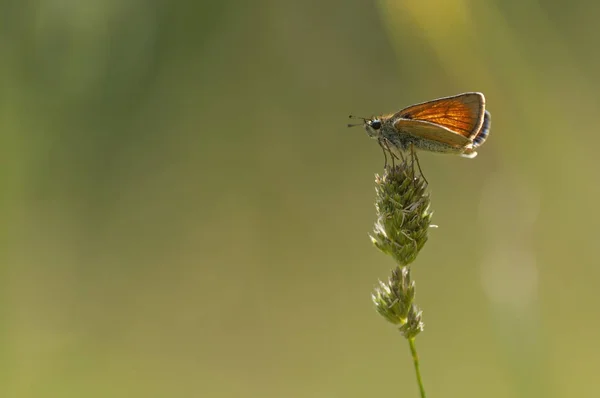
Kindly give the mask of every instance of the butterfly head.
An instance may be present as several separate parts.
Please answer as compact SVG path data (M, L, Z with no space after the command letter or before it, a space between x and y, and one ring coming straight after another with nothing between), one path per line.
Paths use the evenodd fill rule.
M362 119L364 123L353 124L349 124L348 127L358 126L363 125L368 136L374 139L378 139L381 135L382 121L379 117L367 118L363 118L352 116L349 117L354 118Z
M381 134L382 122L379 118L371 118L373 119L369 119L365 120L364 127L369 137L376 139L380 137Z

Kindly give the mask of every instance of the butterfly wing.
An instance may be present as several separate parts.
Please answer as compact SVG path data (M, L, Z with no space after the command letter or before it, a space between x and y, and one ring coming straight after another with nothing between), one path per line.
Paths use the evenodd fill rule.
M470 141L477 135L483 124L485 111L485 98L483 94L478 92L470 92L461 94L454 96L442 98L411 106L404 109L395 114L394 117L401 118L396 122L407 125L404 119L427 122L444 127L448 131L443 131L436 132L447 138L447 134L453 133ZM423 126L422 130L431 128ZM461 139L456 138L457 141Z
M459 148L463 148L472 143L471 139L466 137L440 125L421 120L405 119L398 119L395 124L395 127L402 132L429 141L435 141L448 146Z

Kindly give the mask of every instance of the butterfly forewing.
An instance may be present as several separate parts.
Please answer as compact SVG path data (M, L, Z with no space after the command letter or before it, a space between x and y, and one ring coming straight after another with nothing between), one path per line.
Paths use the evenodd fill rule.
M393 116L403 118L396 121L396 128L406 127L406 119L429 122L443 127L449 131L441 132L437 134L454 134L459 135L464 138L471 139L476 136L482 126L485 109L485 99L483 94L474 92L472 93L466 93L455 96L438 99L424 103L411 106L400 111Z

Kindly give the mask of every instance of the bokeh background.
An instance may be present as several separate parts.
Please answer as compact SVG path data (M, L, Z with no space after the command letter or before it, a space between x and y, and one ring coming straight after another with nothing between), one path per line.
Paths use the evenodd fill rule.
M394 262L373 248L367 236L374 221L374 174L382 172L382 152L361 128L346 129L347 114L367 115L392 112L411 104L466 91L484 91L492 118L491 136L474 160L424 153L420 159L431 189L436 228L413 267L418 305L424 310L425 330L417 339L425 385L431 397L599 397L600 343L598 241L600 186L598 182L600 33L600 2L531 0L305 1L2 0L0 4L1 269L0 334L0 397L418 397L407 342L374 311L369 295L379 279L387 278Z

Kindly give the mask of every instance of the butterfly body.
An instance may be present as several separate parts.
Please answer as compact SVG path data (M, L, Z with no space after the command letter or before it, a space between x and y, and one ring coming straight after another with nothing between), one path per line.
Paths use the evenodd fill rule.
M396 119L390 117L386 121L385 116L380 116L378 120L382 120L382 125L380 137L393 149L404 151L409 150L413 145L415 149L441 153L450 153L461 154L470 148L468 141L463 145L457 145L450 143L428 139L424 139L418 136L411 134L412 130L408 129L396 128L395 125L402 125L402 120Z
M411 106L393 114L383 115L364 120L364 126L367 133L371 138L377 139L384 149L396 153L413 149L442 153L455 154L471 158L477 156L476 148L484 143L489 132L491 115L485 109L485 99L483 94L473 92L439 99Z

